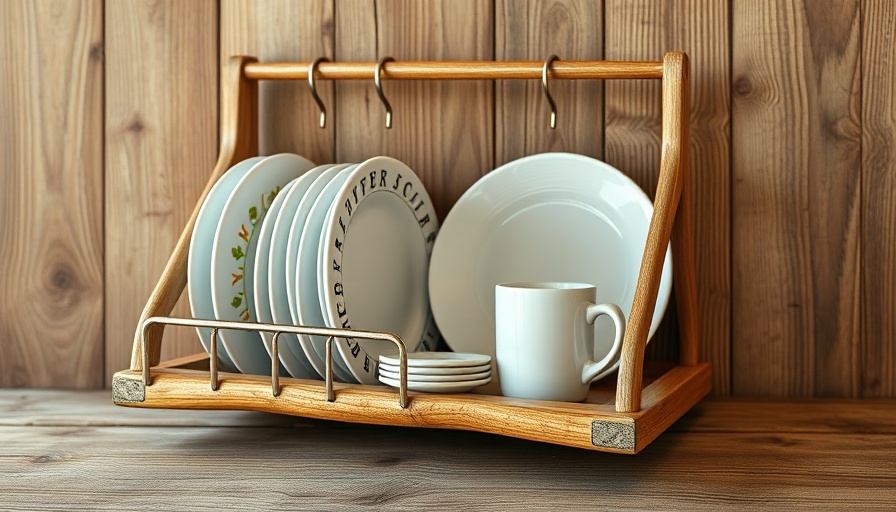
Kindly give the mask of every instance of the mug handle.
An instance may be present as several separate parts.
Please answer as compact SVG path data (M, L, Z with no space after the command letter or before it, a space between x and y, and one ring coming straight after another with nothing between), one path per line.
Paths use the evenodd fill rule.
M606 315L612 319L615 325L615 336L613 345L611 350L600 362L588 361L583 368L581 377L583 384L587 384L595 380L600 374L613 365L620 356L622 347L626 325L624 315L621 309L613 304L607 303L605 304L592 304L587 307L585 316L588 323L594 323L597 318L602 315Z

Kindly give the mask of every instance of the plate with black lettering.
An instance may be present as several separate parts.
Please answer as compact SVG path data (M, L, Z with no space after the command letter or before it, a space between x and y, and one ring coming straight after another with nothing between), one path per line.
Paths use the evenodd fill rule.
M369 159L353 170L335 197L324 224L318 255L318 267L322 273L320 290L325 322L331 327L390 332L399 335L411 352L433 349L438 338L429 305L428 283L429 261L438 228L438 220L430 198L421 181L407 165L395 159L381 156ZM352 374L362 384L377 385L376 370L380 354L394 354L398 352L390 341L360 340L348 338L336 342L339 352Z
M495 355L495 286L507 282L582 282L597 286L597 303L614 303L622 309L627 319L630 315L648 231L654 208L649 198L634 181L608 164L586 156L567 153L545 153L525 157L508 163L486 174L465 192L446 217L432 255L429 283L432 310L439 329L448 346L455 351ZM648 338L654 334L664 314L672 284L672 253L667 247L662 274ZM614 325L608 318L600 317L595 323L595 357L597 361L610 352L614 338Z

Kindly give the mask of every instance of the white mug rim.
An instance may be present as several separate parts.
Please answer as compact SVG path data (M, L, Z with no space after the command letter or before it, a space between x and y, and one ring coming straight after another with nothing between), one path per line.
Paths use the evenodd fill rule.
M565 291L572 290L579 291L581 290L596 289L595 285L585 283L575 282L549 281L521 281L517 282L499 283L495 288L503 288L509 290L526 290Z

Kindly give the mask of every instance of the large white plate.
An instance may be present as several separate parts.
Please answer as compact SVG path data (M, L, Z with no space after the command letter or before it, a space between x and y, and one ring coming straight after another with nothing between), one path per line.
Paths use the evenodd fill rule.
M266 158L254 165L239 181L225 205L215 233L211 264L211 288L215 317L222 320L253 321L255 316L254 306L249 301L246 275L253 275L253 266L258 232L264 216L277 194L285 184L314 167L313 163L297 155L289 154L278 154ZM270 356L256 333L249 331L221 330L219 334L233 362L241 372L255 374L270 374L271 362Z
M433 350L437 335L430 311L427 287L430 255L438 228L438 220L430 198L422 183L413 171L400 161L387 157L375 157L364 162L352 171L334 199L323 226L318 257L318 267L322 272L320 291L323 298L322 309L327 326L396 333L406 343L409 351ZM340 338L336 344L343 359L354 377L362 384L377 384L376 371L380 355L397 351L391 342Z
M317 197L308 196L302 202L310 202L299 207L308 210L304 225L295 224L289 235L291 244L297 243L298 249L296 278L294 284L297 296L296 311L297 324L309 326L326 326L318 298L319 292L318 251L323 224L334 197L351 172L357 165L353 164L338 172L324 185ZM309 361L322 376L325 375L326 337L299 335L299 342ZM333 369L335 379L342 382L356 382L340 357L338 351L333 352Z
M219 219L229 196L240 179L256 164L264 157L253 157L238 163L223 173L210 190L198 213L191 238L188 256L188 295L192 317L199 319L215 319L212 299L210 267L215 233ZM235 367L219 337L217 344L218 359L226 369L234 369ZM210 341L211 329L197 328L196 331L205 350L210 353Z
M447 344L455 351L495 354L495 285L505 282L534 281L562 281L591 283L597 287L597 302L616 303L629 318L653 206L646 194L629 178L608 164L585 156L563 153L544 153L513 161L487 174L465 192L446 217L433 251L429 282L431 303L436 322ZM663 316L671 290L671 251L667 248L660 286L649 334L653 335ZM599 360L611 350L614 331L613 321L600 316L595 325L595 357Z
M282 205L276 213L273 206L266 217L261 235L270 220L272 227L272 239L266 267L267 272L261 276L256 273L257 277L265 281L267 294L264 300L270 307L272 322L279 324L293 324L286 295L288 286L285 276L289 261L286 251L287 238L298 204L316 178L333 165L327 164L313 169L292 181L289 190L284 189L278 196L275 203L282 197ZM278 351L281 362L295 378L318 378L317 373L299 348L295 334L284 333L280 335ZM261 333L269 353L272 353L272 343L273 333Z

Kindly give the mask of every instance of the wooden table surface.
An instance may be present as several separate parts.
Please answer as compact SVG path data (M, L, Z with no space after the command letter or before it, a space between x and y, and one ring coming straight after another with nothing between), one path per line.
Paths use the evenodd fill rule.
M469 432L367 426L247 412L150 410L115 407L108 392L0 389L0 509L185 510L261 509L380 510L656 509L896 509L896 401L831 401L779 402L732 400L703 402L641 453L634 456L607 454Z

